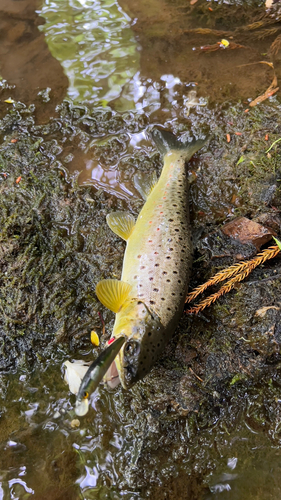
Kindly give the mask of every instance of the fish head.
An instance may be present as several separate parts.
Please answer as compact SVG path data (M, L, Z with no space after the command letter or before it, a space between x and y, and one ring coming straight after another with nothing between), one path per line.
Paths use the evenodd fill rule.
M120 317L118 318L117 325L119 331L114 330L113 335L116 337L121 334L126 336L127 339L122 348L115 359L116 367L118 371L119 379L124 389L129 389L149 372L161 354L165 345L163 333L164 328L158 316L154 313L150 311L144 303L140 301L135 301L130 307L119 313Z

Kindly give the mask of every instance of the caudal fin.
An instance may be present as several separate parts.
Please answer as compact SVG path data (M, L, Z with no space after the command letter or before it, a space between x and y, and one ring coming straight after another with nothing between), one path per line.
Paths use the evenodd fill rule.
M181 138L177 138L174 134L164 129L154 127L150 132L152 138L159 150L161 154L165 155L167 153L172 150L174 151L178 151L182 153L187 162L193 155L196 152L208 141L208 137L203 139L187 141L183 141Z

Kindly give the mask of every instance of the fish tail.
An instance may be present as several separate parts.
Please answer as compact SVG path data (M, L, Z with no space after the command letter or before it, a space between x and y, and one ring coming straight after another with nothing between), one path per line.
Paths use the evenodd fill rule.
M171 150L179 152L184 158L187 161L192 157L194 153L198 151L208 141L208 136L202 139L194 140L182 140L182 138L178 138L172 133L164 129L154 127L150 132L152 138L159 150L161 154L165 155Z

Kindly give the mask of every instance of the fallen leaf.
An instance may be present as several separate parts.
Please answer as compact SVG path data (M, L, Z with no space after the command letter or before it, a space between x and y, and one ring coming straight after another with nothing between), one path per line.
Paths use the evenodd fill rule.
M6 103L7 103L11 104L16 102L11 98L9 98L3 101Z
M82 380L89 367L89 366L85 364L82 360L77 360L79 361L71 362L67 361L64 363L65 371L64 380L68 383L70 392L76 395L77 394Z
M193 4L197 3L198 0L190 0L190 5L195 5Z
M22 177L20 176L16 179L16 183L19 184L22 179Z
M226 134L226 138L228 143L229 143L231 139L230 134Z
M219 42L222 47L227 48L230 44L228 40L224 39L223 39Z
M281 243L278 239L273 236L273 238L280 250L281 250Z
M99 346L99 337L97 333L93 330L92 330L90 335L91 343L96 346Z
M271 309L279 310L281 308L274 306L265 306L261 308L256 311L255 316L264 317L267 311Z
M236 164L237 166L245 160L245 157L242 155L239 159Z
M259 250L262 245L270 241L273 235L276 235L275 231L245 217L237 217L237 218L225 224L221 229L224 234L238 241L243 244L247 244L251 243Z

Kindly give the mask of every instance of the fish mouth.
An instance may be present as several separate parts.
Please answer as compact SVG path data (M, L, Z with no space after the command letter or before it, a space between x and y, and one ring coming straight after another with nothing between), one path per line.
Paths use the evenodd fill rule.
M108 386L112 389L116 388L121 382L119 376L119 375L115 361L113 361L109 368L104 377L104 379Z
M125 336L121 336L117 339L113 339L110 345L107 346L98 357L90 366L87 371L82 380L77 394L76 399L75 411L77 415L81 416L85 415L88 411L89 404L88 400L91 393L95 391L104 376L113 363L121 348L125 341ZM115 376L112 378L116 378Z

